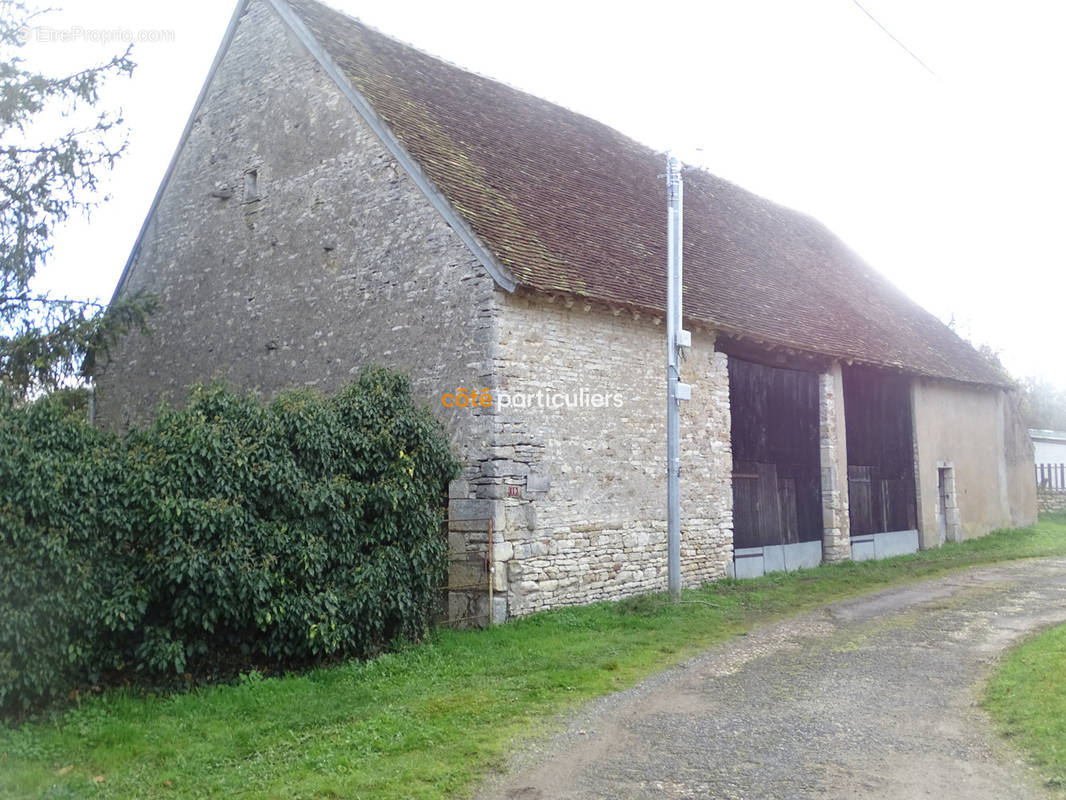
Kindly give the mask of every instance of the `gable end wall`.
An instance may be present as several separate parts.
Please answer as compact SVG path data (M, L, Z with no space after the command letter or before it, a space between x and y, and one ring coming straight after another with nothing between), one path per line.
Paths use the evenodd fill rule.
M467 463L485 448L489 431L484 419L463 409L443 409L441 395L460 386L488 385L496 300L493 280L395 161L331 80L263 0L251 2L216 73L135 256L124 292L143 290L159 294L163 309L149 321L154 334L125 338L97 378L97 410L99 422L117 430L149 420L160 398L180 405L190 385L221 375L238 388L270 394L290 386L337 391L367 363L380 363L411 373L417 399L428 403L447 425L459 456ZM258 170L258 200L243 198L245 172ZM233 192L227 200L211 196L219 188Z

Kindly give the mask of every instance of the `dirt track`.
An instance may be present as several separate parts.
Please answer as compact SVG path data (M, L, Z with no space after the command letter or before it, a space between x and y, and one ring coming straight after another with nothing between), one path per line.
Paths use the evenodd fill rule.
M1023 635L1066 619L1066 559L1050 559L980 568L851 600L754 631L622 693L604 698L572 717L565 733L518 754L507 773L491 779L477 796L483 800L560 800L602 798L961 798L968 800L1047 797L1035 773L995 734L977 699L996 659Z

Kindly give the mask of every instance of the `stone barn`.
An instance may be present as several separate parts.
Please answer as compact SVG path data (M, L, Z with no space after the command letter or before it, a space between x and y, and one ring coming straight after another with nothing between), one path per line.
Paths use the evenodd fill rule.
M313 0L241 0L116 291L157 293L163 303L151 337L130 336L96 374L97 420L119 430L146 420L161 397L180 403L190 385L217 376L266 395L289 385L335 391L371 361L402 370L447 427L465 469L450 488L449 521L453 546L486 553L490 521L496 618L666 588L664 305L666 249L664 158L603 124L417 51ZM1009 380L939 321L908 299L814 219L767 201L705 172L692 170L685 176L684 325L692 334L681 377L694 388L682 411L682 555L684 584L915 550L1035 521L1033 456Z

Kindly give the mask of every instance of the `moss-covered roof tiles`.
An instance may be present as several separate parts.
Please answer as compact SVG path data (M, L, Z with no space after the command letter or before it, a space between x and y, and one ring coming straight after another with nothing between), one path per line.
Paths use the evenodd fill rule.
M288 0L294 11L474 232L521 285L544 292L569 292L596 300L657 310L665 307L666 251L664 157L599 122L417 51L313 0ZM885 280L821 224L702 171L688 171L685 181L684 234L684 303L686 316L766 343L966 382L1001 385L1008 381L966 342Z

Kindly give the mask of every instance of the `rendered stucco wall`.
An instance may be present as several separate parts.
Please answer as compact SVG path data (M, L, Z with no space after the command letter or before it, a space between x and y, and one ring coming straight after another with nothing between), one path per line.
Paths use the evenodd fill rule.
M666 589L665 334L653 319L619 309L525 295L500 296L500 336L496 364L500 392L525 396L533 402L495 407L496 461L487 464L476 491L503 498L505 523L496 546L497 589L505 591L510 615ZM682 404L682 571L686 587L724 576L732 553L731 511L732 507L729 402L726 355L714 352L712 333L696 331L683 368L683 380L693 385L693 400ZM569 397L571 406L550 407L549 397ZM591 406L593 394L609 398L606 407Z
M976 387L916 377L912 385L912 398L921 536L921 547L926 548L938 545L938 468L950 465L954 470L955 498L958 509L961 539L980 536L994 529L1032 524L1036 517L1036 499L1031 445L1012 396L1003 390Z
M312 387L331 393L350 381L363 364L379 363L410 372L418 399L429 403L446 424L462 458L469 464L486 449L490 430L484 415L440 406L441 393L460 385L486 382L493 336L494 283L373 134L343 95L264 2L253 2L240 24L201 109L136 256L126 291L146 290L159 294L163 310L151 320L153 337L130 337L113 353L113 360L97 377L98 420L118 430L149 419L160 398L182 403L189 385L221 374L236 386L269 395L284 387ZM246 171L257 169L257 200L243 197Z
M1033 442L1029 436L1023 411L1021 394L1017 390L1001 393L1001 407L1003 415L1005 460L1008 474L1008 495L1013 525L1033 525L1037 520L1037 489L1035 479Z

